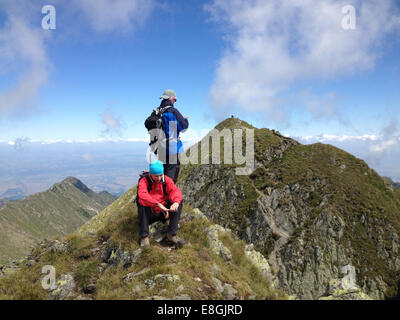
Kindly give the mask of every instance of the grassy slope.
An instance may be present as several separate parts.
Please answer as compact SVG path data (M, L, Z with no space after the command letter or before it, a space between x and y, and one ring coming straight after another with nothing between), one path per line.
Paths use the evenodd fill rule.
M341 241L344 247L350 247L354 253L353 262L361 277L382 275L384 280L391 285L393 291L387 294L396 294L397 280L399 276L388 269L386 262L377 256L376 238L377 234L369 234L366 228L360 222L362 215L369 221L375 218L373 228L380 227L385 230L386 225L390 224L394 227L398 235L400 235L400 190L389 188L383 179L363 161L344 151L333 146L318 143L311 145L301 145L290 148L285 153L283 158L275 160L268 168L277 173L278 183L272 181L265 175L259 175L256 179L260 185L262 180L265 186L278 187L284 185L292 185L298 182L305 186L315 179L327 179L328 183L325 187L312 193L310 199L310 204L316 208L315 215L320 213L318 207L324 195L330 195L329 202L335 213L341 216L346 224L346 231ZM387 249L392 250L391 239L386 231L383 240ZM364 266L369 266L369 270L364 272ZM316 236L308 233L309 237ZM300 233L300 229L295 233Z
M231 284L238 290L238 295L247 299L254 294L259 298L264 297L270 299L285 298L284 293L270 288L269 283L252 264L243 253L244 244L241 240L234 240L230 234L225 234L221 240L231 251L233 257L231 266L225 262L211 251L207 238L203 230L212 223L207 220L193 220L180 225L180 235L190 244L179 250L168 251L158 245L154 244L140 256L136 264L125 270L120 266L107 269L104 273L100 274L97 267L101 263L100 254L95 255L91 254L91 250L104 240L115 243L120 243L125 251L132 251L138 249L138 226L136 206L130 201L135 192L135 188L129 191L122 197L81 228L81 232L70 235L66 239L71 245L66 253L56 253L46 252L40 258L39 262L31 267L24 267L15 274L0 280L0 299L47 299L47 293L40 287L41 268L45 265L52 265L56 268L58 277L68 272L75 272L75 280L80 287L92 283L96 283L96 294L92 297L96 299L140 299L155 295L160 295L160 290L167 289L161 294L168 299L177 295L176 290L178 285L183 285L184 289L180 294L189 294L192 299L224 299L223 295L216 290L212 279L215 275L211 271L214 263L221 269L221 273L218 277L222 282ZM167 273L180 276L181 281L177 284L159 284L153 289L146 288L143 284L144 280L161 273ZM130 272L142 270L147 267L151 267L148 271L128 283L121 281L122 277ZM95 232L95 236L88 236L82 235L89 231ZM138 294L134 289L138 284L143 290ZM184 207L185 212L191 212L191 207ZM39 247L34 254L39 254L41 249ZM193 278L201 278L201 283Z
M41 239L46 238L69 234L75 230L102 209L105 205L97 203L100 199L104 202L103 196L88 194L86 194L69 183L60 183L55 185L47 191L30 196L15 203L9 203L0 209L0 229L7 231L0 234L0 263L4 263L11 259L16 259L23 255L28 253L30 247Z
M341 215L345 222L347 230L341 241L344 246L352 249L355 255L354 262L356 269L361 270L360 277L367 275L374 277L379 274L383 276L384 281L391 284L392 292L396 287L396 280L400 277L387 269L387 264L376 255L376 234L369 234L364 226L359 222L362 214L368 219L376 218L380 227L384 229L387 224L392 225L400 238L400 191L389 187L382 178L363 161L346 152L331 145L317 143L312 145L295 145L288 148L284 153L282 158L276 158L265 166L257 169L249 176L237 176L237 183L242 185L247 196L234 211L227 209L225 213L231 217L230 228L237 231L241 235L246 226L242 217L252 212L255 201L258 197L258 192L265 192L268 187L277 188L298 183L305 186L310 185L317 179L328 181L327 185L311 193L307 204L314 208L313 213L315 217L322 211L319 206L324 196L329 195L329 203L337 214ZM255 159L262 163L270 153L269 149L278 147L281 142L279 138L268 129L255 129ZM253 128L246 123L237 119L227 119L216 127L220 130L226 128L230 129L240 127ZM186 178L191 178L191 174L199 165L189 165L182 167L182 182ZM384 232L385 247L390 250L392 245L388 232ZM369 265L370 269L366 272L362 265ZM221 165L221 169L236 167L232 166ZM295 235L299 235L302 230L296 230ZM207 195L207 185L203 191ZM308 237L316 237L309 232ZM223 146L221 140L221 151Z

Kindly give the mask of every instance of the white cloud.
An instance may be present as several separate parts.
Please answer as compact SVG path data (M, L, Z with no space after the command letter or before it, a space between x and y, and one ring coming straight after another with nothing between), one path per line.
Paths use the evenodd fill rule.
M0 21L0 76L11 80L9 85L6 89L0 90L0 116L7 114L23 114L35 107L40 90L47 83L51 69L51 63L46 52L46 39L51 38L66 41L65 35L73 31L81 32L82 25L87 22L95 32L110 32L127 34L145 22L149 17L156 5L156 0L72 0L67 3L60 0L54 0L50 3L56 7L57 25L63 24L64 28L56 28L56 32L42 30L41 25L41 7L49 3L45 1L17 0L0 0L0 17L5 17L5 22ZM65 28L68 23L71 28ZM78 36L74 34L74 40Z
M3 73L17 73L17 79L9 88L0 92L0 115L8 113L16 113L23 112L34 107L39 89L47 82L50 65L45 51L43 30L31 27L28 22L21 18L10 14L4 25L0 30L0 66L3 70Z
M110 111L105 111L101 114L102 122L105 126L105 128L102 132L103 135L111 135L109 136L116 135L121 135L121 131L123 128L122 122L120 118L115 115Z
M371 152L380 154L381 153L388 151L389 151L396 146L400 146L400 140L398 137L394 137L387 140L382 140L375 144L371 145L370 150Z
M73 144L90 144L94 143L98 144L103 143L120 143L118 142L125 143L137 143L144 142L148 143L150 139L136 138L108 138L86 139L80 139L76 140L66 139L50 139L44 140L30 139L24 138L23 142L25 143L40 144L44 145L57 144L66 144L64 143ZM11 146L15 146L18 142L17 140L13 141L6 141L0 140L0 143L5 143Z
M133 30L137 26L141 25L150 15L156 5L155 0L84 0L74 0L71 5L81 11L87 16L91 26L94 31L101 32L117 31L123 33L127 33Z
M394 0L385 0L353 1L357 14L356 30L343 30L341 23L343 17L342 8L349 1L324 0L285 1L243 0L215 0L205 7L214 21L224 25L228 34L226 38L230 46L219 62L214 81L210 91L210 99L214 109L229 111L235 106L247 111L261 111L273 114L282 107L282 100L295 81L310 79L329 79L338 76L349 75L373 68L380 53L380 46L388 33L400 28L400 20L394 10ZM335 93L328 93L323 99L322 107L318 102L303 105L306 110L317 117L326 117L330 118L338 116Z
M378 137L380 136L367 134L356 136L341 135L343 136L336 135L322 134L320 135L314 136L294 137L294 139L298 139L305 142L310 142L314 141L323 142L334 142L355 141L359 140L364 141L375 141L381 138Z
M397 118L393 115L392 117L386 126L384 126L381 130L382 139L374 144L370 147L370 151L378 155L389 152L396 146L399 150L400 144L400 137L395 135L398 131L399 127Z
M305 144L309 144L319 142L333 145L346 151L365 161L382 176L388 176L399 182L400 180L400 169L398 165L400 157L400 136L394 136L386 137L383 135L374 135L366 134L357 136L321 134L317 136L293 137L296 140Z

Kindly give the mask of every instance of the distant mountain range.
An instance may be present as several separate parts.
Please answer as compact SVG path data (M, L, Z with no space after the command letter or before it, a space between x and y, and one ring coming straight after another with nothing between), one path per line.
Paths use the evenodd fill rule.
M25 195L24 191L20 188L10 188L0 195L0 200L4 200L6 199L10 201L11 200L20 200L25 197Z
M8 199L2 201L3 205L0 209L0 263L5 262L20 257L29 252L29 249L42 239L52 237L69 234L114 201L117 198L105 191L98 193L94 192L79 180L73 177L69 177L61 182L54 185L46 191L29 196L19 201L11 201ZM12 191L7 191L6 194L12 194ZM14 190L14 195L18 193L18 190Z

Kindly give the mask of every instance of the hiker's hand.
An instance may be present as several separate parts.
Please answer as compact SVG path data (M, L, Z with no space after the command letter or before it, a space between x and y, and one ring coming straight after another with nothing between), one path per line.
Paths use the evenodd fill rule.
M180 204L176 202L174 203L170 206L170 211L175 212L177 212L179 205Z
M169 209L168 209L163 205L160 203L159 202L158 206L160 209L164 214L167 213L168 213Z
M164 216L166 220L169 218L169 212L167 211L168 212L164 212Z

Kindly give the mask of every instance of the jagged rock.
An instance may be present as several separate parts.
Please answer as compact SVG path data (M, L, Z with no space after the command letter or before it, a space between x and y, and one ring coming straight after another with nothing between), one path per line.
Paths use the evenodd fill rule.
M61 276L59 280L57 281L54 290L50 289L50 290L49 294L50 298L57 300L62 300L66 299L70 297L76 285L73 276L75 275L72 273L68 273L66 274Z
M259 252L255 250L254 251L254 247L253 243L245 246L245 251L251 262L260 270L262 275L266 277L270 276L270 267L267 261L263 255Z
M118 248L116 249L112 249L110 253L110 255L108 259L108 263L109 265L118 266L120 262L120 257L119 252L120 254L120 250Z
M103 262L108 264L110 260L110 258L113 252L114 252L115 255L115 251L119 248L117 247L119 246L111 245L107 242L105 242L105 247L101 255L101 259Z
M101 255L101 260L109 265L117 266L121 263L126 270L133 264L135 264L142 251L140 248L135 251L131 253L123 251L119 245L113 245L107 243Z
M232 256L229 250L219 239L219 233L230 232L230 230L224 228L219 225L213 225L205 229L205 231L210 242L210 247L212 251L213 252L217 255L219 255L227 262L231 262L232 258Z
M362 292L361 288L356 285L352 286L351 288L347 288L343 285L343 281L339 279L332 279L329 283L328 289L327 291L327 295L319 298L319 300L372 300L368 295Z

